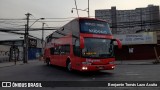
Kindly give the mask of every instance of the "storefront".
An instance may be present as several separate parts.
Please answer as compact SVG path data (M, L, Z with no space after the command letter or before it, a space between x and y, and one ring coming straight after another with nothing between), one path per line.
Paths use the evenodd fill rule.
M23 39L16 39L18 40L14 39L16 40L1 40L0 43L0 62L14 61L14 60L18 61L19 60L23 60L24 57L23 56L24 52L23 51L24 42ZM41 48L42 46L41 41L42 40L38 39L29 38L29 42L28 53L28 59L31 60L39 58L41 54Z
M135 34L117 35L114 35L114 39L115 38L121 39L119 40L121 41L123 46L122 49L117 49L119 48L115 47L115 51L116 59L119 60L141 60L156 59L160 54L160 48L157 43L157 36L156 32L145 32L141 33Z

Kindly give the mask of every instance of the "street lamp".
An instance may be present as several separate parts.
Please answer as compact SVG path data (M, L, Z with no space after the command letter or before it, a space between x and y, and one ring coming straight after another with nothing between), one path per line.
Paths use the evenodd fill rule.
M32 28L30 27L32 26L39 20L44 20L46 18L41 18L37 19L34 23L33 21L32 25L28 28Z
M82 11L86 11L88 13L88 17L90 17L89 12L89 0L88 1L88 8L84 9L77 9L77 7L76 0L75 1L76 8L72 8L71 13L73 13L73 9L77 10L77 15L78 13L78 10ZM78 16L79 16L80 15L78 15Z
M88 12L88 8L84 9L77 9L78 10L84 11ZM73 13L73 9L75 9L77 8L72 8L71 12Z

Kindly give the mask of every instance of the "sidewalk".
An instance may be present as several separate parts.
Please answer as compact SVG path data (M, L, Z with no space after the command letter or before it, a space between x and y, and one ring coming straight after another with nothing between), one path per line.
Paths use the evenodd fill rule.
M18 65L23 65L24 64L23 61L17 61L15 65L15 62L6 62L0 63L0 68L13 66ZM28 63L37 62L39 60L28 60Z
M118 65L153 65L153 62L156 60L118 60L120 61L115 61L115 64Z
M153 61L156 61L154 60L122 60L118 61L115 61L115 64L118 65L153 65ZM5 63L0 63L0 68L5 67L15 66L15 62L3 62ZM17 60L16 65L23 65L24 64L23 61L18 61ZM38 61L40 60L28 60L28 63L33 63Z

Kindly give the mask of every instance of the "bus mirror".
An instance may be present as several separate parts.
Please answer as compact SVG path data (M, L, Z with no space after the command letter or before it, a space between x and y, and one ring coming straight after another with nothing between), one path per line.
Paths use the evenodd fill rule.
M122 47L121 41L118 39L113 39L113 41L116 41L119 49L123 48Z
M84 39L81 35L80 37L80 48L83 49L84 49Z

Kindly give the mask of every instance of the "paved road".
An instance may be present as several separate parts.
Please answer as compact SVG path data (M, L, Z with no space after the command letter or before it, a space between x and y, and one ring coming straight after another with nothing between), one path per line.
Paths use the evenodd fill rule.
M89 73L70 72L68 72L63 68L58 67L54 66L46 66L43 62L37 61L32 61L34 62L30 62L27 64L21 64L13 66L5 67L1 67L0 70L0 81L160 81L160 65L121 65L117 65L116 69L114 70L109 71L105 71ZM135 88L120 88L120 90L135 90ZM136 90L142 90L140 89L147 90L153 90L150 88L136 88ZM88 90L88 89L97 90L94 88L81 88L79 89ZM107 88L100 88L100 87L96 89L98 89L103 90ZM59 90L66 88L55 88ZM70 88L68 90L73 90L76 88ZM159 88L154 88L154 90L159 90ZM115 90L117 90L114 88L109 88ZM47 90L47 88L45 89ZM49 87L48 89L50 89Z

